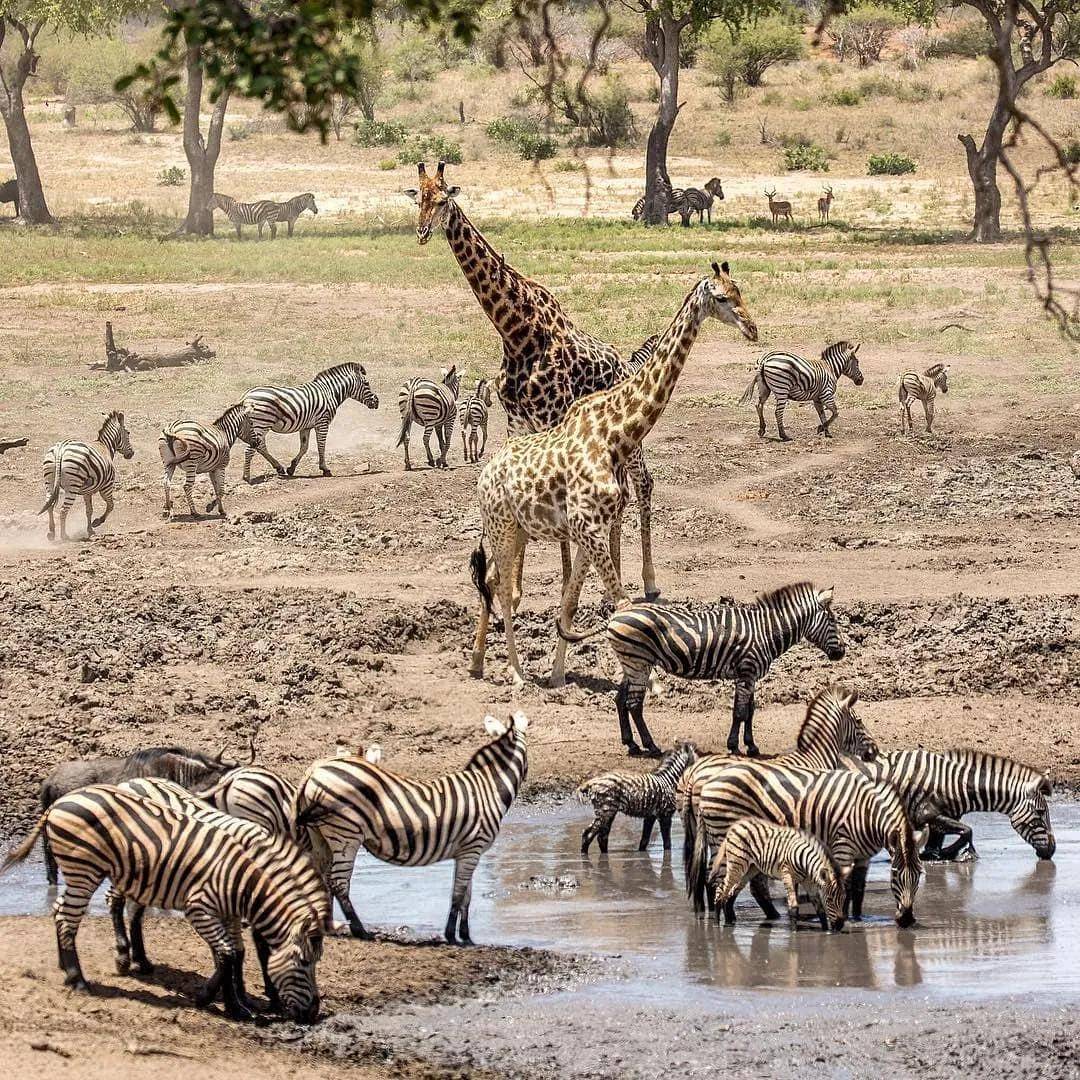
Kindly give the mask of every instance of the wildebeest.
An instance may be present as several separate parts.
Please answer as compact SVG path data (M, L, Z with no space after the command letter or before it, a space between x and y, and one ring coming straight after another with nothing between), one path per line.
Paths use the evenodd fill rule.
M43 781L40 792L42 810L48 810L55 801L73 790L93 784L116 784L139 777L156 777L170 780L195 793L209 786L230 770L254 761L254 746L252 742L250 759L247 763L225 760L223 751L216 756L210 756L199 751L177 746L152 747L138 751L126 757L104 757L63 762ZM46 839L42 841L48 884L57 884L57 867Z
M19 212L18 189L17 179L11 179L0 184L0 204L10 201L14 206L14 216L17 217Z

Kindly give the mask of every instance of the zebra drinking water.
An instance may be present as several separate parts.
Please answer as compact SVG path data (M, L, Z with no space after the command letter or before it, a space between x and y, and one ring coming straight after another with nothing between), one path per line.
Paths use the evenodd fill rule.
M378 397L371 389L363 366L352 361L320 371L310 382L297 386L267 386L252 388L241 401L251 412L251 434L241 433L240 438L249 445L245 453L244 479L250 483L251 462L256 451L271 464L280 476L292 476L308 448L311 430L315 429L320 471L324 477L332 474L326 463L325 448L328 429L339 407L348 399L356 400L370 409L378 408ZM265 436L268 431L279 433L300 433L299 451L286 470L266 449Z
M927 433L932 433L934 414L934 401L938 391L945 395L948 391L947 365L936 363L927 368L922 375L912 372L906 372L901 377L898 390L900 406L900 433L913 433L913 423L911 409L913 400L918 400L922 403Z
M587 780L577 788L576 795L580 802L592 804L595 820L582 833L581 852L587 853L593 839L597 839L601 853L607 854L609 832L617 813L643 819L639 852L647 849L654 825L659 819L664 851L671 850L671 822L676 809L675 793L678 782L686 768L697 759L697 746L692 742L683 742L667 753L658 767L651 773L634 773L622 771L606 772Z
M758 399L756 405L759 418L759 437L765 436L764 403L772 393L776 398L775 415L780 441L790 441L783 424L783 412L788 401L813 402L820 421L818 432L829 438L829 427L839 415L835 399L837 381L841 375L847 375L857 387L865 381L856 355L860 345L841 341L826 347L819 359L807 359L791 353L773 352L763 358L756 373L740 399L739 405L749 404L757 391ZM825 409L832 413L826 421Z
M164 467L163 483L164 491L164 517L170 517L172 506L170 488L173 475L177 467L182 468L185 475L184 492L191 516L197 516L192 494L197 474L209 474L215 497L206 507L206 512L211 513L216 504L220 518L226 518L223 503L224 478L232 447L238 437L251 434L251 413L245 404L232 406L209 426L196 421L177 421L164 428L159 443L159 451Z
M491 387L488 380L480 379L473 394L460 400L457 405L458 416L463 444L463 454L466 463L474 463L480 460L486 447L489 412L493 402Z
M262 238L264 225L270 224L272 239L276 234L276 225L280 204L267 200L262 200L252 203L242 203L229 196L214 192L205 207L211 214L217 209L223 211L230 222L235 227L237 239L242 239L242 226L253 225L258 227L258 236Z
M399 392L398 405L402 422L397 446L404 446L406 471L410 471L409 442L411 427L414 422L424 427L423 442L429 466L433 468L447 468L447 454L450 447L456 414L456 403L460 387L461 377L455 365L443 370L441 382L437 383L429 379L414 377L404 384ZM430 445L432 431L437 434L440 450L438 460L433 456Z
M81 494L84 499L87 524L87 539L92 537L94 528L102 525L114 508L113 493L115 481L114 455L117 451L127 460L134 455L122 411L109 413L100 428L95 442L91 444L73 441L60 442L49 447L44 456L43 469L47 500L38 514L49 512L48 539L55 538L54 510L63 491L63 500L60 505L60 540L67 540L66 519L76 496ZM92 495L100 494L105 504L105 511L96 520L92 515Z

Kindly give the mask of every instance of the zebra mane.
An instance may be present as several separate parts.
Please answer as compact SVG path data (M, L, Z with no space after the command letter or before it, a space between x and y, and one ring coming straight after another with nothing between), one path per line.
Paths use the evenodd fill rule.
M465 771L477 768L489 762L495 748L516 732L516 728L512 724L501 734L496 736L483 745L474 752L464 767Z
M118 410L113 410L107 414L100 427L98 434L99 438L104 435L106 431L114 421L122 428L124 424L124 414Z
M816 589L812 582L798 582L759 594L751 603L740 606L767 607L785 607L794 601L802 602L809 601L816 604Z
M313 381L328 378L340 374L355 374L364 375L366 374L362 365L356 362L348 362L336 365L321 371L314 377Z
M1048 779L1043 771L1008 756L979 750L964 748L950 748L950 749L932 752L960 766L975 764L983 765L993 763L1030 773L1030 780L1043 779Z
M247 407L242 403L237 403L230 406L213 422L213 426L221 428L223 424L229 417L235 413L243 413L247 411Z
M923 373L925 377L933 378L942 373L945 369L945 365L940 363L935 363L926 369Z

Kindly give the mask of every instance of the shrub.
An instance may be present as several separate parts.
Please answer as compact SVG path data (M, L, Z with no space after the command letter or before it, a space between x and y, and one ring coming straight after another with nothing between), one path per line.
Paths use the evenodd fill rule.
M534 117L524 117L520 118L504 116L493 119L487 126L486 134L494 141L513 148L523 160L537 161L555 157L557 150L557 145L552 137L542 132L540 122Z
M829 165L826 151L823 147L811 142L798 142L784 148L784 157L785 167L790 171L808 170L813 171L828 171Z
M716 146L720 148L725 148L731 145L733 138L731 131L725 128L718 129L715 141Z
M737 34L722 24L715 26L705 38L704 65L711 73L725 100L734 102L738 82L751 88L761 85L765 72L774 65L799 59L804 55L805 47L800 29L781 16L771 16L747 27Z
M464 161L461 145L438 135L421 135L409 139L397 156L397 160L404 165L427 159L434 159L452 164L460 164Z
M1074 99L1077 95L1077 81L1074 75L1060 74L1046 87L1046 95L1053 98L1062 99Z
M580 118L581 124L585 129L587 146L617 148L631 143L637 136L636 122L629 103L630 97L629 92L617 75L606 77L595 92L587 93Z
M391 171L397 169L398 162L393 158L380 159L379 165L379 169L383 171Z
M537 161L550 159L556 156L558 147L554 137L538 133L523 135L517 142L516 147L522 159L529 161Z
M584 162L571 159L560 159L553 165L553 170L557 172L577 172L584 171L586 167Z
M845 87L832 93L826 97L826 101L830 104L840 106L857 106L862 102L863 96L861 91L855 87Z
M407 96L413 101L418 97L417 87L419 83L429 81L438 71L437 54L430 40L420 33L413 33L403 38L392 54L390 66L393 74L408 84Z
M361 147L391 146L400 145L405 142L407 134L404 124L392 121L363 120L355 125L354 141Z
M879 60L890 35L902 25L902 18L890 8L871 4L855 7L852 11L833 20L827 32L832 40L834 52L841 61L854 57L861 68Z
M871 156L868 161L868 175L901 175L915 172L917 167L915 161L903 154L890 152Z
M247 124L233 124L228 126L228 136L230 141L242 141L246 139L250 136L251 132Z
M1080 139L1074 138L1064 144L1063 149L1063 153L1067 162L1073 165L1080 165Z
M884 75L871 75L862 79L859 85L859 92L865 97L891 97L903 103L921 103L937 97L941 100L943 93L934 89L929 83L918 81L905 81Z
M159 186L182 186L186 179L186 170L177 166L172 166L161 169L158 179Z
M980 18L957 22L931 39L926 50L927 57L940 58L955 56L974 59L988 55L993 43L993 39L985 21Z

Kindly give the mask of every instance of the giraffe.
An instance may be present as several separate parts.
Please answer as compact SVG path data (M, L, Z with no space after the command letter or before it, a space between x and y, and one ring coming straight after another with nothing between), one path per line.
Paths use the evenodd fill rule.
M581 640L570 626L589 567L595 564L609 600L620 607L629 602L618 574L618 536L628 492L628 464L662 414L704 320L711 316L738 328L747 340L757 341L758 332L726 264L712 264L713 273L697 283L639 371L615 386L578 400L556 428L508 440L481 471L477 486L483 525L481 540L472 557L472 576L482 599L470 673L482 677L493 587L497 589L506 632L508 658L516 686L524 681L514 639L512 573L519 551L529 538L577 544L570 577L564 584L558 624L559 638L551 681L558 686L564 675L566 640ZM490 573L483 539L487 537L494 557Z
M421 246L441 227L471 289L503 341L503 360L494 388L507 414L509 436L549 430L562 421L574 401L592 392L610 388L630 373L630 369L614 347L576 328L550 291L511 268L454 201L461 188L447 185L444 175L445 163L440 161L434 178L427 174L424 162L418 163L419 187L403 191L420 206L416 233ZM658 597L651 541L651 502L653 481L639 448L626 464L641 515L642 573L646 598ZM515 610L520 599L524 546L520 549L515 576ZM564 584L570 573L570 544L564 542L562 549Z

